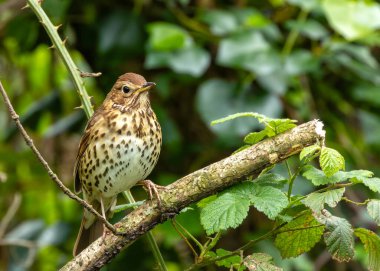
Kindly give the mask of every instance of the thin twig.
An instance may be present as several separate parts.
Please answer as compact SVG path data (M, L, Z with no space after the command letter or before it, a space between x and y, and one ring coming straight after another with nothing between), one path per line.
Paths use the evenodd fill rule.
M84 78L89 77L98 77L102 75L102 73L100 72L95 73L89 72L85 72L81 71L78 69L80 73L80 77Z
M18 194L15 194L12 202L10 206L7 211L7 212L3 218L0 222L0 241L2 238L5 234L7 228L12 219L15 215L20 206L21 202L21 195L17 193Z
M11 117L15 123L26 143L31 149L37 158L46 170L49 176L58 186L66 195L80 203L83 207L96 216L99 220L103 222L106 227L115 235L120 235L120 233L99 213L90 205L85 201L80 198L68 189L51 169L47 162L35 146L33 141L27 133L20 121L19 117L15 111L5 90L0 80L0 91L2 95Z

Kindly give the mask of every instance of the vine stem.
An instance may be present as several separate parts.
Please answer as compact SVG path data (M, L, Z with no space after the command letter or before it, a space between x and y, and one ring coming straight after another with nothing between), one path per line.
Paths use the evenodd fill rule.
M53 48L56 48L61 57L73 80L77 90L80 99L82 104L81 108L82 107L86 114L87 118L90 118L93 113L93 107L91 103L89 95L85 89L84 84L81 78L79 69L76 66L69 54L65 46L66 40L62 40L59 35L57 31L59 28L59 26L54 26L40 5L36 0L27 0L28 5L32 10L38 18L45 29L51 40L53 44Z
M158 264L159 270L163 271L167 271L167 268L164 260L156 241L155 241L153 233L150 231L149 230L146 234L146 239L147 237L148 242L151 247L153 254ZM130 191L131 190L128 190L123 192L124 197L125 197L130 204L135 204L136 202ZM135 209L138 207L136 206L132 207Z
M282 53L284 56L288 56L292 50L293 47L297 39L299 34L299 31L296 26L291 31L286 40ZM297 18L297 23L300 23L305 21L309 13L309 11L307 10L301 10Z

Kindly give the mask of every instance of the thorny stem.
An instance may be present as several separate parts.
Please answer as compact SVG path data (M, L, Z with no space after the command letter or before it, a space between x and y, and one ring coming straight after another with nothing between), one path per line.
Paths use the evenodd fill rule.
M53 48L56 48L62 59L66 67L71 75L75 85L84 110L88 119L93 113L93 107L90 101L90 98L86 91L78 69L69 54L65 46L65 39L63 42L57 31L60 26L54 26L40 5L36 0L27 0L28 5L36 15L45 29L51 40L53 44Z
M158 264L159 270L163 271L167 271L167 268L165 262L158 246L154 238L153 232L149 231L146 233L146 237L151 248L154 256ZM125 197L130 204L135 204L136 202L133 197L130 191L131 190L128 190L123 192L124 197ZM136 206L132 207L135 209L138 207Z

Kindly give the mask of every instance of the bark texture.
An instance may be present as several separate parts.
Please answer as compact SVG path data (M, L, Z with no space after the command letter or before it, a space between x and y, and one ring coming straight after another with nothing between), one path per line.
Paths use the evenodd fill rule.
M126 233L122 236L115 236L109 231L104 240L99 239L92 244L64 266L61 270L97 270L104 265L130 244L157 225L174 216L182 209L187 206L236 183L251 175L255 177L266 167L280 162L293 155L298 153L305 147L318 143L323 143L325 134L322 122L315 120L296 127L275 137L267 139L247 149L192 173L167 186L165 190L160 193L162 204L159 209L156 200L148 201L114 225L121 231Z

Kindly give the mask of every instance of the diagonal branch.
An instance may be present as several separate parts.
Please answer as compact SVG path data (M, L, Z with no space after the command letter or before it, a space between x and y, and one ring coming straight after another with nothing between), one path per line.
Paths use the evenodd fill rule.
M272 138L262 141L251 147L188 175L167 186L165 190L160 193L161 201L161 207L159 208L156 200L146 202L114 226L125 232L124 236L116 236L108 232L102 241L101 237L76 257L65 265L61 270L97 270L113 258L123 249L127 247L158 224L174 216L183 208L242 180L249 175L256 177L264 168L282 161L291 156L300 152L304 147L324 141L325 134L322 122L314 120Z

